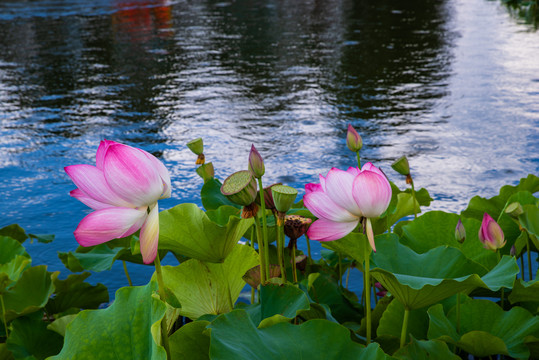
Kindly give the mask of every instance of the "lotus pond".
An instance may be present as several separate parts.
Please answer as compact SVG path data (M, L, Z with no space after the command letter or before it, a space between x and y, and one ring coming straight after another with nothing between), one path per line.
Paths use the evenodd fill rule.
M412 1L233 1L97 0L41 0L32 2L2 1L0 10L0 359L378 359L539 358L539 291L537 282L539 134L539 41L533 27L515 21L500 2L478 0ZM516 8L528 22L534 2L519 2Z

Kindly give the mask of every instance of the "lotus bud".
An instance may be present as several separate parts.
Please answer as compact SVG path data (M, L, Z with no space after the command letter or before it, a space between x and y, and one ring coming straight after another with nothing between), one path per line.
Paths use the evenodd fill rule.
M242 206L247 206L252 204L256 198L257 192L257 188L256 181L250 171L244 170L232 174L224 181L221 187L221 193L227 197L231 201Z
M459 243L463 243L465 240L466 236L466 232L461 220L460 218L455 229L455 238Z
M187 143L187 146L194 154L199 155L203 154L203 141L201 138L197 138Z
M513 245L510 250L510 256L514 256L512 257L516 256L516 249L515 245Z
M255 178L259 179L263 176L265 172L265 168L263 160L261 156L254 146L253 144L249 155L249 162L248 167L249 171L251 171Z
M502 229L492 217L485 212L479 232L478 236L483 245L485 249L489 249L495 251L500 248L504 246L506 242L504 239L504 234Z
M284 230L285 234L291 239L297 239L302 236L306 233L312 221L311 219L302 216L296 215L286 215L285 217Z
M391 163L391 167L400 174L406 176L408 176L410 173L409 163L406 157L407 156L403 156Z
M213 164L210 162L206 164L203 164L199 167L196 170L197 174L206 182L214 178L214 169Z
M375 292L378 297L383 297L387 295L387 290L383 287L381 283L377 282L373 285L380 291Z
M518 202L513 202L506 207L505 212L507 214L514 219L517 219L520 215L524 213L524 211L522 205Z
M276 185L271 188L274 202L276 209L279 213L285 214L289 210L293 204L296 198L297 194L297 190L289 186L283 185Z
M362 138L361 137L358 133L352 126L351 124L348 125L347 138L347 146L351 152L356 152L360 151L363 146Z

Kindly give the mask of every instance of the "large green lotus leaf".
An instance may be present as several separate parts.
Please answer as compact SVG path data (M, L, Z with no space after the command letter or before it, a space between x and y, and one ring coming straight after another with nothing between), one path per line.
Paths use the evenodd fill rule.
M218 317L207 327L211 329L210 352L210 359L215 360L236 360L297 359L356 359L388 359L377 344L371 344L367 349L351 340L349 330L342 326L326 320L311 320L299 325L294 325L287 323L281 323L261 329L257 328L245 310L239 309Z
M306 283L309 295L314 302L321 304L325 304L331 309L331 313L333 317L342 323L349 321L360 323L364 313L364 309L359 303L357 297L344 288L340 287L336 279L329 275L324 273L311 273L308 277Z
M511 247L515 243L515 239L521 235L521 231L518 225L509 215L504 212L507 206L514 202L519 202L523 207L529 205L537 209L537 205L539 201L533 194L528 191L520 191L510 196L496 221L499 224L503 231L507 242L506 246L502 249L504 254L509 254ZM539 223L537 228L539 231ZM527 214L522 214L525 216Z
M0 236L0 264L6 264L13 260L17 255L26 257L30 260L30 257L23 246L17 240L7 236Z
M534 235L539 238L539 208L535 205L525 205L523 207L524 213L519 216L519 221L522 227L528 231L529 233Z
M108 289L102 284L92 285L83 281L91 274L89 273L73 274L68 276L66 280L62 280L55 278L53 282L56 289L54 297L50 299L45 308L48 314L58 314L73 309L94 309L98 308L100 304L109 302L109 298Z
M424 341L419 341L412 337L411 343L394 353L393 356L398 359L409 360L427 360L434 359L455 360L459 360L462 358L451 352L445 342L436 340Z
M525 337L524 342L525 344L528 348L530 352L530 359L538 359L539 357L539 337L531 335Z
M306 293L294 285L288 284L276 285L278 284L268 284L260 287L260 302L255 304L249 305L244 308L250 316L254 324L260 328L267 327L280 322L289 322L301 313L310 310L311 306L310 301ZM324 318L327 316L324 313ZM322 310L318 308L317 311Z
M105 309L95 310L84 310L68 325L62 351L56 356L49 358L51 360L93 360L115 360L119 359L132 360L141 359L166 360L166 354L164 348L157 344L154 339L152 333L158 330L166 309L166 305L152 294L157 290L157 284L153 280L145 286L120 288L116 293L115 300L111 306Z
M487 300L472 300L460 305L460 331L456 331L456 312L454 308L446 315L441 304L435 305L428 310L430 321L428 335L430 339L439 339L456 345L474 356L483 357L498 354L508 355L518 359L528 359L530 354L528 349L524 342L526 336L539 334L539 317L534 316L522 308L514 307L505 313L495 302Z
M359 233L353 232L338 240L323 242L321 242L322 246L326 248L334 251L338 253L344 254L356 260L359 264L363 264L365 260L365 255L367 239L366 235ZM370 249L370 246L367 247Z
M111 269L113 264L121 255L122 248L109 248L105 243L92 248L89 252L71 252L65 253L59 252L58 255L60 259L68 269L74 272L80 272L86 270L99 272Z
M404 314L404 307L400 301L392 301L384 312L381 318L376 332L378 336L385 335L393 336L398 339L400 338ZM419 339L427 339L427 335L429 320L426 307L422 309L411 310L409 316L408 329L408 333Z
M508 298L512 304L520 302L539 302L539 278L534 279L534 280L527 282L522 281L522 279L518 279L515 283L512 291Z
M47 329L47 323L42 320L42 314L36 314L40 316L22 317L14 320L11 324L12 330L6 343L8 348L18 360L28 358L40 360L59 353L63 345L63 338L58 334Z
M423 254L418 254L409 248L399 243L397 235L387 233L385 241L379 241L377 246L378 250L373 256L375 268L371 269L372 276L380 282L389 292L410 309L418 309L435 303L459 292L468 292L477 287L482 287L495 291L503 287L511 288L519 269L515 259L511 257L504 256L498 265L488 273L484 267L465 257L460 250L450 247L438 247Z
M2 236L3 237L9 237L16 240L21 244L24 243L29 236L26 233L24 229L17 224L11 224L0 229L0 240Z
M48 325L47 326L47 330L48 329L55 332L63 337L65 337L66 329L67 329L67 325L72 322L77 315L78 314L69 314L71 315L66 315L55 319L53 322Z
M166 286L173 292L181 305L181 314L194 320L205 314L221 314L231 311L245 283L242 276L251 268L259 264L258 254L251 246L237 244L223 263L208 263L194 259L189 260L175 267L169 266L163 267L163 275Z
M201 190L201 200L203 207L207 210L213 210L217 209L221 206L225 205L234 207L239 208L239 206L229 200L222 194L220 190L222 183L218 179L214 178L205 182Z
M223 262L246 231L253 223L253 219L242 219L236 216L230 216L226 225L222 225L211 220L208 215L194 204L185 203L160 213L160 226L159 245L160 249L170 250L176 253L202 261L213 262ZM213 214L212 218L218 218L221 216Z
M462 218L458 215L439 211L431 211L424 214L402 228L403 232L403 236L401 242L418 253L424 253L436 247L445 245L460 249L465 256L481 264L491 270L498 262L496 254L492 251L484 249L478 238L478 234L481 222L475 219ZM455 228L460 218L466 231L466 240L461 244L455 238Z
M12 286L16 283L24 271L29 268L31 263L31 259L25 256L20 255L16 255L12 260L5 264L0 264L0 294L4 292L8 288Z
M199 320L184 325L169 338L171 357L172 360L182 360L186 359L193 360L209 360L210 339L209 334L205 334L206 328L210 323L209 321Z
M32 267L26 270L15 285L3 294L6 311L6 321L10 321L20 316L34 312L44 307L54 290L53 280L58 274L52 274L47 272L47 267L43 265Z

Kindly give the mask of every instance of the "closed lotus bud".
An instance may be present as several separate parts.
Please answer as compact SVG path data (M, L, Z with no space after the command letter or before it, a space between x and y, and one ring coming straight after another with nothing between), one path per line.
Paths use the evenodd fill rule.
M297 239L302 236L306 233L312 221L311 219L302 216L296 215L286 215L284 225L284 231L287 236L291 239Z
M510 256L514 256L512 257L516 256L516 249L515 245L513 245L510 250Z
M281 213L286 213L290 209L294 202L298 193L297 190L289 186L283 185L276 185L271 188L272 192L273 200L277 211Z
M255 201L257 193L257 188L256 181L250 171L244 170L232 174L224 181L221 187L221 193L227 197L231 201L239 205L244 206L250 205Z
M506 207L505 212L507 214L513 218L513 219L517 219L518 217L519 216L524 213L524 211L522 205L518 202L513 202Z
M409 163L406 157L407 156L402 156L391 164L391 167L400 174L406 176L408 176L410 173Z
M461 220L460 218L455 229L455 238L459 243L463 243L465 240L466 236L466 232Z
M202 165L196 169L197 174L206 182L214 178L214 169L213 164L211 162Z
M478 235L480 240L485 248L495 251L500 248L504 246L506 242L504 239L504 234L502 229L492 217L485 212L482 222Z
M203 141L201 138L197 138L187 143L187 146L194 154L199 155L203 154Z
M264 175L265 171L265 168L263 160L261 156L254 146L253 144L249 155L249 161L248 168L253 174L255 178L260 178Z
M361 137L358 133L352 126L351 124L348 125L347 138L347 146L351 152L356 152L360 151L363 146L362 138Z

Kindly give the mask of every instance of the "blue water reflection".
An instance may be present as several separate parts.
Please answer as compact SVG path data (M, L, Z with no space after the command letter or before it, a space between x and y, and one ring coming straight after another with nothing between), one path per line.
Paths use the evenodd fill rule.
M231 172L246 168L249 148L253 142L266 160L267 183L282 181L303 192L303 185L335 166L344 168L354 164L354 156L345 147L346 126L351 122L364 138L363 158L380 165L401 188L405 182L389 170L390 162L405 153L409 158L417 186L427 187L435 199L431 208L460 212L473 195L494 196L500 187L539 170L539 34L514 22L498 3L480 0L410 1L325 0L203 1L114 1L52 0L48 1L5 1L0 3L0 189L1 226L16 222L32 233L56 233L57 239L51 244L29 246L35 263L48 263L50 270L64 270L55 253L77 248L72 232L89 209L67 195L73 186L62 167L73 164L92 163L99 141L106 138L140 147L160 157L170 170L174 189L172 198L160 203L162 209L184 202L200 203L201 181L195 173L194 155L184 146L191 138L204 137L207 159L215 164L217 176L223 179ZM113 289L126 284L122 276L105 273L94 277ZM141 284L152 274L149 267L132 266Z

